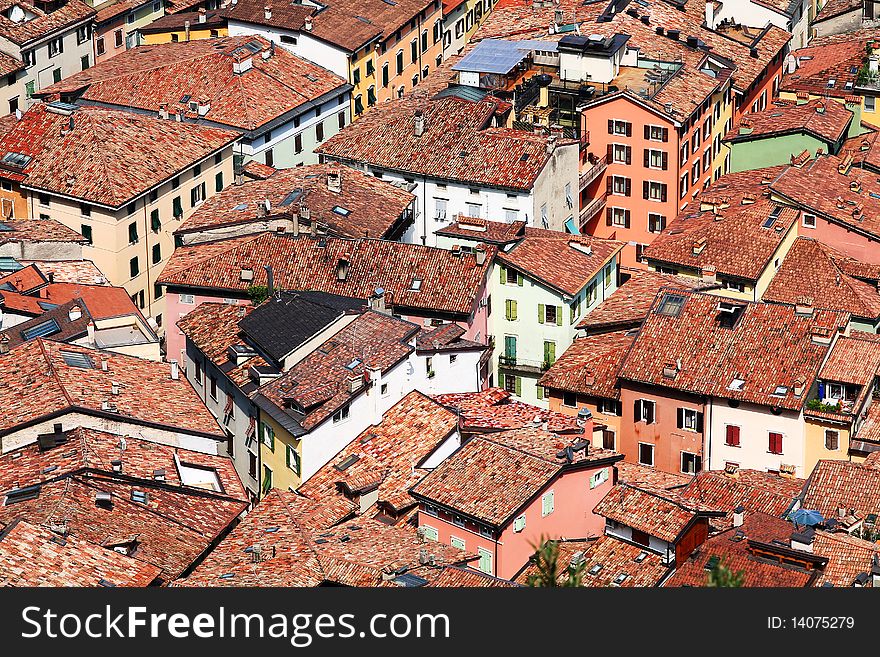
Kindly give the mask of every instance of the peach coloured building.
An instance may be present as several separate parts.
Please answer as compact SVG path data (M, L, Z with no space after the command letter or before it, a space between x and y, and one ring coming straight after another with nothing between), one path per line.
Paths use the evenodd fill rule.
M426 539L459 548L479 557L474 566L491 575L510 580L525 565L542 539L570 536L601 536L606 521L592 511L613 485L616 478L614 464L623 458L618 452L592 447L586 438L592 433L592 422L586 419L583 436L562 436L537 428L518 429L475 437L438 467L410 491L419 502L418 522L420 531Z

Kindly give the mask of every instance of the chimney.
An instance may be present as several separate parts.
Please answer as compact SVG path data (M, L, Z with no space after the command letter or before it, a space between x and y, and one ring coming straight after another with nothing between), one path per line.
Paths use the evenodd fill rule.
M740 505L733 510L732 521L732 526L735 528L742 527L744 520L744 507Z
M8 336L4 334L0 339L0 354L5 354L9 352L9 341L10 341Z
M240 282L252 282L254 278L254 273L252 269L248 268L242 268L240 272Z
M872 561L871 575L872 577L872 588L880 588L880 558L875 554Z
M798 380L794 382L793 389L793 393L795 397L801 397L805 390L805 382L802 380Z
M708 241L706 236L703 236L695 240L694 240L692 249L693 255L700 255L705 249Z
M385 293L384 288L378 287L374 290L374 294L369 298L369 305L370 309L381 313L386 313Z
M551 134L546 141L546 152L549 156L553 153L556 147L557 138Z
M307 16L305 19L304 24L304 28L307 32L312 30L312 20L311 16Z
M101 367L102 371L107 372L108 370L109 364L107 359L102 357L101 362Z
M118 473L122 471L122 465L123 467L122 460L120 459L115 459L111 460L111 466L113 471Z
M328 169L327 178L327 186L329 191L335 193L341 193L341 179L342 175L341 171L341 167L337 165L333 165Z
M414 137L420 137L423 135L425 126L425 120L423 112L420 110L416 110L414 116Z
M186 42L190 41L190 22L191 21L187 20L184 22L185 40Z
M177 359L172 359L170 362L170 375L172 380L179 380L179 365Z
M272 17L272 9L271 5L266 5L264 8L264 16L265 20L270 20Z
M370 382L370 393L372 396L372 411L373 415L372 424L379 424L382 420L381 387L382 389L382 370L378 367L368 367L367 370Z
M826 109L824 103L819 102L816 106L816 112L819 114L824 114Z
M206 116L210 109L210 100L206 95L201 95L198 99L198 116L202 117Z
M588 370L583 373L583 384L588 387L592 387L595 382L595 376L594 371Z
M274 273L273 269L271 265L265 265L264 268L266 272L267 278L267 288L268 296L271 297L274 293Z
M71 322L76 321L82 318L82 310L79 305L75 305L69 309L69 319Z
M158 115L160 119L168 119L169 115L167 107L167 103L160 103Z
M115 396L119 395L120 390L120 387L118 383L112 380L111 385L111 394Z
M253 66L253 61L252 56L249 56L241 58L237 58L233 60L233 74L240 75L251 69Z
M95 325L93 321L89 321L87 328L87 339L90 346L95 347ZM106 359L102 359L102 370L107 372Z
M349 256L346 254L338 259L336 267L336 278L338 282L344 282L347 278L348 271L350 266Z
M304 202L300 204L299 211L299 218L306 222L310 220L310 208Z
M705 16L704 14L705 23L708 29L713 29L714 11L714 4L712 0L707 0L705 4Z
M702 276L703 283L713 284L717 284L717 268L713 265L707 265L702 268L701 272Z
M796 315L811 317L813 314L813 298L806 296L797 297L795 311Z
M809 99L809 94L806 92L798 92L796 98L796 103L798 106L803 105L807 103Z
M205 23L207 19L207 13L206 9L202 7L198 11L199 16L198 17L198 22L201 23Z
M476 246L474 251L476 264L478 266L483 266L486 261L486 246L482 243L478 243ZM880 285L880 283L877 284Z
M815 530L808 528L802 532L798 532L792 533L790 539L791 543L790 548L812 553L815 534Z

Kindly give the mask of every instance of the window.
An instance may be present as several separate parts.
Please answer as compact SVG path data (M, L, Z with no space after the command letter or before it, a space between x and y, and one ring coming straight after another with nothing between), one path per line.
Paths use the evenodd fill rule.
M539 304L538 318L540 323L561 325L562 321L562 306Z
M257 456L253 452L249 452L249 476L256 480L257 472Z
M274 167L274 153L272 148L265 150L264 155L265 163L267 166ZM204 183L201 185L204 187ZM202 191L204 195L204 189Z
M504 276L503 277L503 281L510 285L522 285L522 276L516 271L507 267L506 269L503 269Z
M626 228L630 228L631 212L629 209L615 207L606 208L606 224L608 225Z
M193 177L195 177L199 175L201 175L201 163L197 164L193 167ZM266 137L267 143L271 138L271 133L269 132Z
M138 243L138 232L136 223L131 223L128 227L128 239L130 244Z
M478 565L479 570L490 575L493 573L493 559L492 552L487 549L482 547L478 547L479 562Z
M825 430L825 446L826 450L830 450L835 451L839 449L839 432L836 430Z
M812 214L806 214L806 212L803 216L803 226L809 228L816 228L816 216Z
M555 362L556 358L556 345L555 341L549 341L545 340L543 348L543 364L545 368L551 366Z
M448 200L440 198L434 198L435 208L435 212L434 216L436 220L440 221L444 221L446 219L447 211L447 206Z
M180 196L178 196L173 199L173 215L175 219L180 219L183 217L182 200Z
M610 144L609 147L611 162L618 163L631 164L631 147L623 144Z
M35 91L35 81L32 80L26 83L25 87L26 93L26 98L31 98Z
M387 88L389 84L389 68L387 63L384 63L382 69L382 75L381 79L383 87Z
M524 513L514 519L513 528L514 532L517 533L521 532L525 529L526 525L526 517Z
M629 196L631 195L631 179L624 177L615 175L610 177L611 188L611 192L616 195Z
M50 198L48 195L40 193L38 196L40 206L45 207L50 207Z
M634 422L643 422L647 424L653 424L655 420L656 402L651 400L637 399L634 403Z
M371 85L367 91L367 101L369 106L375 105L377 101L375 90L375 86Z
M206 199L206 186L204 182L196 185L191 189L191 207L194 207ZM267 151L267 164L271 165L268 161L270 151Z
M505 319L508 321L516 321L518 316L517 315L517 300L505 300Z
M115 47L118 48L122 46L123 42L123 33L122 29L119 29L114 32L115 43Z
M542 517L545 517L553 513L555 506L555 498L554 491L550 490L542 496Z
M576 401L577 397L575 392L565 391L563 393L563 405L570 407L576 407Z
M710 139L711 133L712 121L711 117L707 117L703 124L703 139L706 140Z
M216 401L217 399L217 380L215 376L209 376L209 390L211 398Z
M271 469L267 465L263 465L263 491L268 492L273 486L273 474Z
M613 119L609 119L608 124L608 134L619 135L629 137L632 133L632 124L626 121Z
M672 317L678 317L685 302L685 297L678 294L666 293L663 297L657 310L658 314L664 315Z
M81 233L86 240L87 244L92 245L93 243L93 236L92 227L83 223L81 226Z
M481 205L476 203L466 203L467 216L472 217L479 217L481 213Z
M90 58L88 54L86 55L81 56L80 61L81 59L81 70L86 70L91 67L90 66Z
M260 425L261 437L261 442L272 451L274 452L275 446L275 436L274 429L269 425L262 421Z
M651 149L644 149L644 166L648 168L666 170L668 167L668 158L667 153L659 150Z
M360 67L353 69L352 82L354 85L358 85L360 82Z
M463 550L467 549L466 548L466 544L465 540L454 536L450 536L450 546Z
M643 199L664 202L667 200L667 184L653 181L643 181Z
M640 464L652 467L654 466L654 445L646 443L639 443L639 447L638 456Z
M616 436L614 430L604 429L602 432L602 443L603 449L616 450L616 444L615 440Z
M152 246L152 264L156 264L160 263L162 259L161 254L161 248L160 244L156 244Z
M63 38L56 38L50 40L48 44L48 54L50 58L55 56L63 52Z
M648 125L644 125L644 136L646 140L666 142L668 141L668 129L662 126Z
M415 38L411 40L410 48L411 52L411 62L415 64L418 60L418 42Z
M164 293L164 288L161 284L155 283L154 286L154 299L158 299L162 297ZM157 324L161 327L160 320L160 316L157 315Z
M703 432L703 413L695 410L681 407L677 409L677 428L692 431L698 432Z
M648 230L652 233L660 233L666 228L666 216L654 213L648 213Z
M175 189L179 188L180 184L180 178L179 176L172 178L171 185L171 189Z
M130 278L134 278L139 275L139 262L137 257L135 257L130 260Z
M606 467L599 470L590 477L590 489L593 489L601 485L606 482L609 478L609 468Z
M190 294L179 294L179 303L186 305L190 305L194 304L194 295Z
M702 460L701 456L687 452L681 452L681 472L688 474L696 474L702 470Z
M332 421L334 424L339 423L349 418L350 409L347 404L337 411L332 415Z
M871 112L875 112L876 102L876 97L866 95L864 98L864 107L865 111Z
M36 50L21 51L23 62L27 68L36 64ZM99 54L103 54L103 39L99 39L99 44L101 47Z
M738 447L740 446L740 427L735 425L726 425L725 439L725 443L727 446Z
M396 55L396 75L401 75L403 71L404 67L404 58L403 51L399 50Z
M769 432L769 442L768 451L773 454L782 454L782 443L783 437L781 433L773 432Z
M215 176L215 192L222 192L224 185L223 176L223 172L218 172Z
M622 416L622 403L618 400L602 398L597 401L597 411L603 414L613 416Z
M298 476L300 476L301 470L301 463L300 456L296 449L289 445L286 445L286 466Z

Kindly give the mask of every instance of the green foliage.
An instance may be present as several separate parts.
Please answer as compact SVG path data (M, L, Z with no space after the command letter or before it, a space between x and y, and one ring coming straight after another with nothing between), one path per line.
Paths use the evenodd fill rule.
M267 286L252 286L247 289L247 293L252 302L255 306L260 304L268 298L269 294Z
M808 400L807 407L810 410L824 412L837 413L841 411L840 401L835 404L829 404L823 403L819 398Z
M857 75L856 84L861 86L866 85L870 85L876 83L878 78L877 73L871 71L869 66L866 62L859 70Z
M527 579L527 587L582 587L585 571L585 563L563 565L559 563L559 545L557 541L541 538L540 547L534 545L536 552L533 558L536 568L536 572L529 575Z
M744 582L744 571L732 572L720 559L711 565L712 566L708 574L706 587L713 587L733 588L742 587Z

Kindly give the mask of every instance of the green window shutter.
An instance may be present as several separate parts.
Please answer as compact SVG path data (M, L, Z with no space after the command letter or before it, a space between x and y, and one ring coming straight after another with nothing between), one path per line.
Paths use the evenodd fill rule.
M511 315L510 319L514 321L517 320L517 301L515 300L511 300Z
M423 531L423 535L427 540L438 541L439 537L438 529L425 525L421 525L420 527Z
M175 218L179 218L183 216L182 202L181 198L182 197L178 196L173 199L173 213Z
M543 325L545 318L545 305L543 304L539 304L538 307L538 322Z
M452 547L455 547L465 551L466 545L465 540L457 537L451 537L450 543Z
M499 265L500 277L500 281L502 284L506 283L506 267L503 265Z
M544 341L544 359L545 363L549 364L553 364L555 362L556 356L555 350L556 346L555 342L549 341Z
M223 189L223 172L218 172L215 177L215 191L220 193Z
M518 273L517 276L517 282L518 286L522 287L524 284L524 279L522 275Z
M498 377L498 386L503 389L505 386L505 374L499 372Z
M513 528L515 532L521 532L526 526L526 518L525 514L524 514L517 517L514 521Z
M556 324L561 327L563 323L562 306L557 306L556 309Z
M155 232L161 231L161 223L159 215L159 209L155 209L151 211L151 229Z
M290 446L286 446L286 451L285 449L286 457L286 465L289 469L290 468L291 464L291 450Z
M573 325L577 316L576 311L576 305L572 305L571 307L570 305L570 323Z
M555 503L553 491L549 491L542 496L542 516L546 517L551 514L554 510Z
M478 548L479 560L479 569L486 574L492 574L492 553L486 549L481 547Z
M505 319L509 321L512 319L511 314L511 307L512 301L510 300L505 300Z
M537 398L541 401L544 397L544 391L543 386L539 385L536 386L537 394Z
M516 378L515 376L515 395L519 397L522 395L521 385L522 381L522 378L517 376Z

